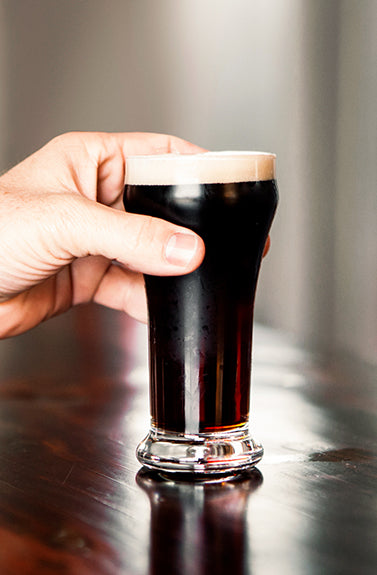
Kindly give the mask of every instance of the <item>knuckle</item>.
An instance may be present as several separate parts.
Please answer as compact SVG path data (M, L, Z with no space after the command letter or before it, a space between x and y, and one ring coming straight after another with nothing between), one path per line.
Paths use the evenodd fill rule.
M50 141L55 142L60 142L64 143L73 140L77 139L80 135L80 132L76 131L69 131L57 135Z
M39 214L39 226L40 233L49 252L57 258L62 259L68 259L72 256L78 256L82 255L82 247L81 242L77 242L77 234L74 230L82 229L81 235L84 244L87 234L87 226L85 209L84 211L81 197L68 194L51 194L40 209Z
M64 146L70 144L77 139L79 133L71 131L73 132L67 132L60 134L56 136L50 140L49 144L53 146L59 146L57 147Z
M149 216L141 216L139 222L139 227L133 239L134 239L132 247L133 251L138 252L142 251L143 253L146 249L150 249L154 250L159 243L160 238L158 222L155 217Z

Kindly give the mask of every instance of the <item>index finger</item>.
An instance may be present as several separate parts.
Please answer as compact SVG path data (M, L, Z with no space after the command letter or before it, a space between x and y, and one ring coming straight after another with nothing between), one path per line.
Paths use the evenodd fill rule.
M192 143L174 136L162 134L136 132L138 133L77 133L90 156L92 164L96 167L97 172L96 183L96 199L102 203L115 207L119 207L125 179L126 161L127 156L171 153L186 154L200 153L206 150Z

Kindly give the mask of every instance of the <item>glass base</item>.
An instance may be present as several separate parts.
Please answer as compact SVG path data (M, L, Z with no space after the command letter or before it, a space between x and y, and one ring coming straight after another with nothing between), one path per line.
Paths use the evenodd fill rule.
M239 473L256 465L263 456L263 447L257 443L250 437L248 427L244 426L236 429L213 433L203 433L195 435L189 435L167 432L152 428L148 435L139 445L137 449L137 459L146 467L171 474L193 475L199 477L205 475L225 475Z

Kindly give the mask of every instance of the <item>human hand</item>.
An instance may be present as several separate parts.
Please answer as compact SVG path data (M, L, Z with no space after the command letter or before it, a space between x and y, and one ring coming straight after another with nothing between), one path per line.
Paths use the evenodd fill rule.
M175 152L180 153L198 153L202 149L178 138L155 134L142 134L70 133L58 137L16 166L0 178L0 338L9 337L23 332L77 304L92 301L127 312L134 317L146 321L147 313L142 273L161 275L180 275L194 270L202 261L204 254L204 242L192 231L156 218L121 212L126 160L128 155Z

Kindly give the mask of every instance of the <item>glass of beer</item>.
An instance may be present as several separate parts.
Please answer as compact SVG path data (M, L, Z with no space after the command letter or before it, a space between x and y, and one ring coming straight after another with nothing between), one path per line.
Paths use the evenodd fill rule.
M171 154L127 157L124 202L126 211L161 218L191 229L201 236L205 243L205 257L199 268L186 275L170 277L145 276L149 316L149 344L151 425L149 433L137 448L137 457L144 466L177 476L212 477L237 473L256 464L263 456L263 448L250 436L250 388L254 299L262 255L277 205L278 195L275 177L275 158L273 154L257 152L210 152L190 155Z

